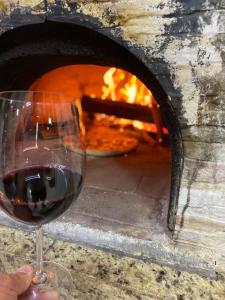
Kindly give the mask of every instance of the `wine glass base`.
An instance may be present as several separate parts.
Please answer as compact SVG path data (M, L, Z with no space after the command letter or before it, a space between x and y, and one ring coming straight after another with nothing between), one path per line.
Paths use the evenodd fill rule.
M72 277L69 271L65 268L59 264L51 262L43 261L43 274L41 274L41 279L38 275L34 275L32 284L31 286L25 295L28 299L33 299L31 300L39 299L40 295L49 292L57 292L60 300L67 300L72 299L71 296L72 295L73 283ZM35 264L32 264L34 271L36 268ZM40 279L39 281L37 280L38 276Z

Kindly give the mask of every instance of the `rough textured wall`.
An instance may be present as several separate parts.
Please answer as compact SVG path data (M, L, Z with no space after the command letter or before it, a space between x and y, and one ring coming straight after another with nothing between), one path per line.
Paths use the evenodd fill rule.
M178 116L181 126L185 152L184 167L180 191L175 239L180 241L222 249L225 241L225 188L225 145L224 84L225 74L223 70L224 65L225 31L225 2L221 0L192 0L188 1L170 0L114 0L108 1L92 0L54 0L50 1L30 0L21 0L16 8L17 0L0 0L1 20L1 33L13 26L18 26L22 23L42 22L46 18L56 20L67 19L72 22L78 17L93 22L93 26L99 30L127 43L128 47L151 69L162 85L169 96Z

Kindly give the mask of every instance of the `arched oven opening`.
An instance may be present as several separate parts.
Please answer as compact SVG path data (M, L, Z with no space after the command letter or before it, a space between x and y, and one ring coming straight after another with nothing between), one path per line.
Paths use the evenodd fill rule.
M1 39L0 62L0 71L1 75L0 90L25 89L56 91L64 90L74 96L74 101L79 107L88 142L87 147L88 159L86 184L83 192L74 209L72 215L80 223L117 231L141 237L150 238L148 233L156 228L165 226L167 217L169 229L173 230L175 221L183 157L179 126L169 99L153 74L140 60L122 45L91 29L81 26L62 23L46 22L47 23L26 26L15 29L4 34ZM54 128L50 128L49 132L42 132L42 138L51 138L54 134ZM66 141L62 135L62 143Z

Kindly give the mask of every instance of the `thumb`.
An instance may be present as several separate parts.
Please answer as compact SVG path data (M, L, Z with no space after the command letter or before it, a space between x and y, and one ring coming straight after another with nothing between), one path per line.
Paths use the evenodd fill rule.
M31 283L33 271L31 266L28 265L21 268L16 272L18 273L9 274L5 274L1 273L0 276L0 300L17 300L18 296L26 291L29 287Z

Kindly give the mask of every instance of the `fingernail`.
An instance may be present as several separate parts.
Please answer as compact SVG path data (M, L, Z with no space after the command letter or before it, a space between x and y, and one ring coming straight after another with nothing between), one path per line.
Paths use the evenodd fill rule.
M26 273L30 273L31 271L31 266L27 265L20 267L17 271L17 272Z

